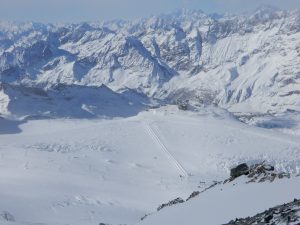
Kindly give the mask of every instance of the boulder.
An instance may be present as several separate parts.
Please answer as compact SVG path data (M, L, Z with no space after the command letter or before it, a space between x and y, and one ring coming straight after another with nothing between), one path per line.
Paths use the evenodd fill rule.
M245 163L243 163L231 169L230 174L231 177L234 178L238 177L242 175L247 175L249 172L249 166Z

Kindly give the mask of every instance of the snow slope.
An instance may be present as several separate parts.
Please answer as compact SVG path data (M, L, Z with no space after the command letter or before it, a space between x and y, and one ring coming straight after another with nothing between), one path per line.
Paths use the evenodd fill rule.
M163 225L167 224L178 225L186 224L191 225L204 225L208 224L213 225L219 225L224 224L236 218L252 216L256 214L272 207L293 201L295 197L299 198L300 194L300 177L278 180L272 183L253 183L247 184L237 181L206 191L199 196L185 203L167 208L160 211L156 214L149 216L140 223L138 224L147 225Z
M0 221L4 224L12 225L41 223L47 225L59 224L86 225L103 223L112 224L137 224L144 215L155 211L158 205L180 196L186 199L194 190L201 190L209 185L215 180L222 180L228 177L230 168L242 162L253 163L265 160L275 166L277 170L299 173L300 166L300 140L294 136L260 128L247 126L230 117L225 111L215 108L204 108L195 112L178 111L175 106L168 106L157 109L148 110L132 117L109 120L96 119L92 120L81 119L31 120L21 124L15 124L0 118L0 155L0 212L7 212L14 217L15 222ZM263 208L299 197L299 178L281 181L267 185L240 185L232 189L227 185L221 192L220 188L205 194L205 201L191 200L192 205L163 209L160 214L149 216L144 222L148 224L172 224L167 222L177 215L186 218L185 211L192 207L196 216L200 216L198 207L203 208L207 213L215 208L221 211L227 205L212 202L210 207L204 205L212 195L223 203L227 200L233 203L229 214L220 211L220 217L213 218L215 222L227 222L233 217L241 217L260 212ZM250 200L249 206L237 212L233 211L240 202L237 198L231 197L235 192L245 200ZM248 193L265 193L258 198L249 199ZM256 200L260 202L255 209L250 207ZM286 193L277 196L279 191L286 190ZM168 213L177 213L170 218ZM195 221L189 224L200 224ZM267 201L262 203L259 199Z

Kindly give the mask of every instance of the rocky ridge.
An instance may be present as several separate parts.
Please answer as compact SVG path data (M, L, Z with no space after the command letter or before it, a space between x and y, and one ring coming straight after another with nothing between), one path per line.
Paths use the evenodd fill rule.
M238 219L233 220L228 223L223 225L255 225L253 224L260 225L299 225L300 223L300 200L296 199L292 200L294 201L288 203L271 208L267 210L252 217L250 217Z

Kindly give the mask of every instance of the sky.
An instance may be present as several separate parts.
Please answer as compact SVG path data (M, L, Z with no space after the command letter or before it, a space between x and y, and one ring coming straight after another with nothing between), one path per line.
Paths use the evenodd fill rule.
M0 0L0 20L21 21L52 22L69 22L92 21L98 21L118 19L124 19L128 20L159 14L172 12L182 8L191 9L200 9L208 13L222 13L226 12L235 13L239 13L252 11L261 5L271 5L286 9L300 9L300 0Z

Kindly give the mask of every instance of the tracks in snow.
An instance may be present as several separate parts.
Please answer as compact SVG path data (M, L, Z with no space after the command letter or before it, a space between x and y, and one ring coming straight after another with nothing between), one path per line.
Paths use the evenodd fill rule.
M170 152L167 148L163 143L159 137L156 130L149 124L145 124L145 125L147 132L152 139L159 145L161 149L168 158L171 163L175 166L178 171L180 175L180 176L184 177L188 177L189 175L188 173L183 167L175 158Z

